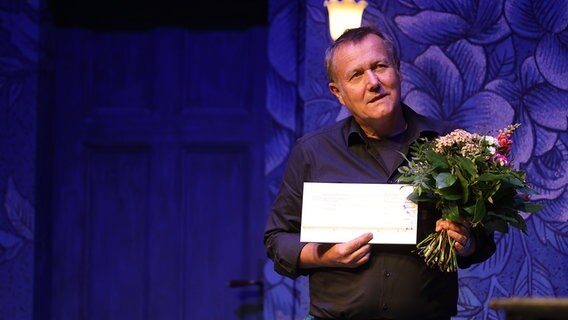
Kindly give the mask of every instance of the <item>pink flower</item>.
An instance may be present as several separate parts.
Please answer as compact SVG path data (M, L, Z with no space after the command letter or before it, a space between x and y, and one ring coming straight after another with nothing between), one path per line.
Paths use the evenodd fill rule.
M496 153L492 158L493 162L502 166L505 166L509 164L509 160L508 159L504 154Z

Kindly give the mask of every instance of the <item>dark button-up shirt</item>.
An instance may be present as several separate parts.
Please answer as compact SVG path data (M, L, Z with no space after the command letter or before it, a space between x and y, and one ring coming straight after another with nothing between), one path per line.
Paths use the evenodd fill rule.
M332 125L308 134L298 140L291 153L281 186L272 208L265 231L265 246L277 272L292 278L302 275L309 275L310 299L310 314L319 318L342 319L422 319L456 315L458 291L457 273L447 273L426 266L422 258L413 252L415 246L401 245L372 245L372 254L369 262L357 268L329 268L299 269L298 264L299 255L305 243L300 242L303 182L359 183L395 183L398 176L397 169L405 160L399 153L407 154L410 144L422 136L431 136L434 131L445 133L451 128L443 123L433 121L419 115L403 104L407 128L403 134L383 140L374 140L367 137L353 118L349 117ZM463 268L486 259L495 251L492 237L476 232L477 251L471 256L458 258L459 267ZM418 241L434 230L435 222L440 216L439 212L420 206L419 211Z

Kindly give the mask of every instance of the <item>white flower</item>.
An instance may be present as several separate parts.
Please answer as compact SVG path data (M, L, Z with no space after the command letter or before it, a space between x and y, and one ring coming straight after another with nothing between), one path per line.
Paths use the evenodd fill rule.
M490 153L490 154L494 155L496 152L498 145L499 147L498 141L495 137L485 135L487 136L483 136L482 141L486 141L487 145L487 148Z

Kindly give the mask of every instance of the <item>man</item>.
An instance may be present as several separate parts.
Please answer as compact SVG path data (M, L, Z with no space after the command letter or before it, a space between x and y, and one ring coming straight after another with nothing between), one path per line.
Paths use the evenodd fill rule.
M395 245L371 245L372 233L365 233L348 242L335 244L301 243L299 235L301 223L303 182L316 182L395 183L398 176L397 168L405 162L400 153L407 154L410 144L422 136L431 136L441 124L420 116L401 102L401 81L400 60L396 49L390 40L373 27L364 27L346 31L326 52L326 67L329 79L329 89L353 115L326 128L310 133L298 140L291 153L278 195L275 200L265 231L265 246L277 272L292 278L309 274L310 298L310 314L312 319L448 319L457 312L457 297L458 293L457 272L448 273L428 267L413 250L415 246ZM456 240L455 247L459 255L458 263L461 269L486 259L495 251L492 237L469 227L466 221L462 224L439 219L441 215L431 208L420 207L419 213L418 240L434 230L447 229L449 236Z

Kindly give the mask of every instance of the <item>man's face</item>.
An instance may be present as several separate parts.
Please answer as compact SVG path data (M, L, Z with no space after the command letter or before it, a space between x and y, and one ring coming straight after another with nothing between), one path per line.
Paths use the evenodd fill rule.
M333 67L334 81L329 84L330 90L338 99L341 104L345 105L362 127L373 127L373 123L384 118L400 107L401 83L401 76L399 67L393 59L382 39L374 34L370 34L357 43L346 43L336 49L333 58Z

